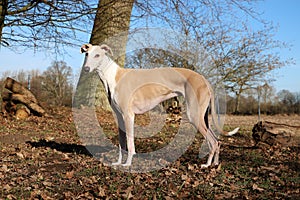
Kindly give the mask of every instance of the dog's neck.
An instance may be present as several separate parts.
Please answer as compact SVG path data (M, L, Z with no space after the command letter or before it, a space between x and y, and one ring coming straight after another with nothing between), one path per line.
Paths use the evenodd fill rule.
M110 92L111 96L113 96L113 92L116 85L116 81L115 79L117 71L119 67L110 57L106 56L101 60L101 61L99 65L96 70L98 74L104 85L105 89L108 95Z
M113 61L110 57L106 56L104 56L99 63L96 69L97 72L102 80L105 79L105 75L106 75L108 70L110 69L113 62Z

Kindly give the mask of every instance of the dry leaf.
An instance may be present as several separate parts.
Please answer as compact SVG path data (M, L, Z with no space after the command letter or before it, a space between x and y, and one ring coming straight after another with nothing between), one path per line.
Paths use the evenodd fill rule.
M252 187L254 189L252 190L257 190L261 192L265 190L264 189L259 187L258 185L254 183Z
M9 170L7 166L8 165L3 165L2 168L3 173L4 172L8 172Z
M20 158L24 159L24 155L22 153L19 152L15 154Z
M52 185L52 183L48 181L45 181L44 180L43 185L47 187L51 187Z
M125 194L121 195L125 198L128 199L130 199L134 197L132 194L133 187L132 186L128 187L125 191Z
M69 171L71 172L66 172L66 176L65 174L66 178L70 179L73 178L74 174L74 171Z
M98 188L99 193L98 191L98 195L101 197L105 197L106 196L105 189L100 186Z
M6 184L7 185L3 186L3 190L4 188L5 190L10 191L12 187L10 185Z
M200 185L200 181L197 180L193 182L192 187L195 188L199 186Z

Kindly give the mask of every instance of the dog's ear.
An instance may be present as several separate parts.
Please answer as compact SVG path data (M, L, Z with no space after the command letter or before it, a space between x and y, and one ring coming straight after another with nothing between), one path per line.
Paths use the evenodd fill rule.
M84 53L88 51L90 47L91 49L92 45L90 44L84 44L81 46L80 53Z
M109 55L113 56L113 53L111 49L108 45L103 44L99 47L104 50L106 51L104 52L111 54Z

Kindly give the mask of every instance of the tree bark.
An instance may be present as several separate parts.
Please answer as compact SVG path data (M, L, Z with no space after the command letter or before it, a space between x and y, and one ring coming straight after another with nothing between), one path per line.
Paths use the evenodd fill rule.
M7 14L8 0L0 0L0 46L3 41L2 40L2 31L4 27L4 23L6 14Z
M122 56L117 57L115 61L121 66L124 66L126 45L128 33L130 22L130 18L133 6L134 0L99 0L99 5L96 16L90 40L90 44L99 44L106 41L110 44L108 44L113 50L114 54ZM114 36L117 35L121 36L116 38L112 41L108 39Z
M240 93L236 93L235 109L234 113L237 114L241 113L240 112L240 100L241 94Z
M105 43L111 47L113 51L114 55L123 55L113 59L121 66L123 66L125 61L125 54L127 38L130 22L130 18L134 0L99 0L98 9L96 15L92 32L90 40L90 43L96 45L103 43ZM110 109L109 103L107 100L106 94L103 86L97 74L91 73L85 73L82 69L76 91L76 93L74 96L73 106L78 107L82 105L87 106L93 106L91 105L100 106L106 110ZM112 40L109 39L118 34L122 37L116 37Z

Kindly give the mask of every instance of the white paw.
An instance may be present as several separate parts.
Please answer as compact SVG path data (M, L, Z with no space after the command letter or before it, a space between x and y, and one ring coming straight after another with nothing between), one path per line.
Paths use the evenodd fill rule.
M202 164L201 167L202 168L207 168L211 165L206 164Z
M121 165L124 167L132 166L131 165L131 163L126 163Z
M121 165L121 162L116 162L112 163L112 166L116 166Z

